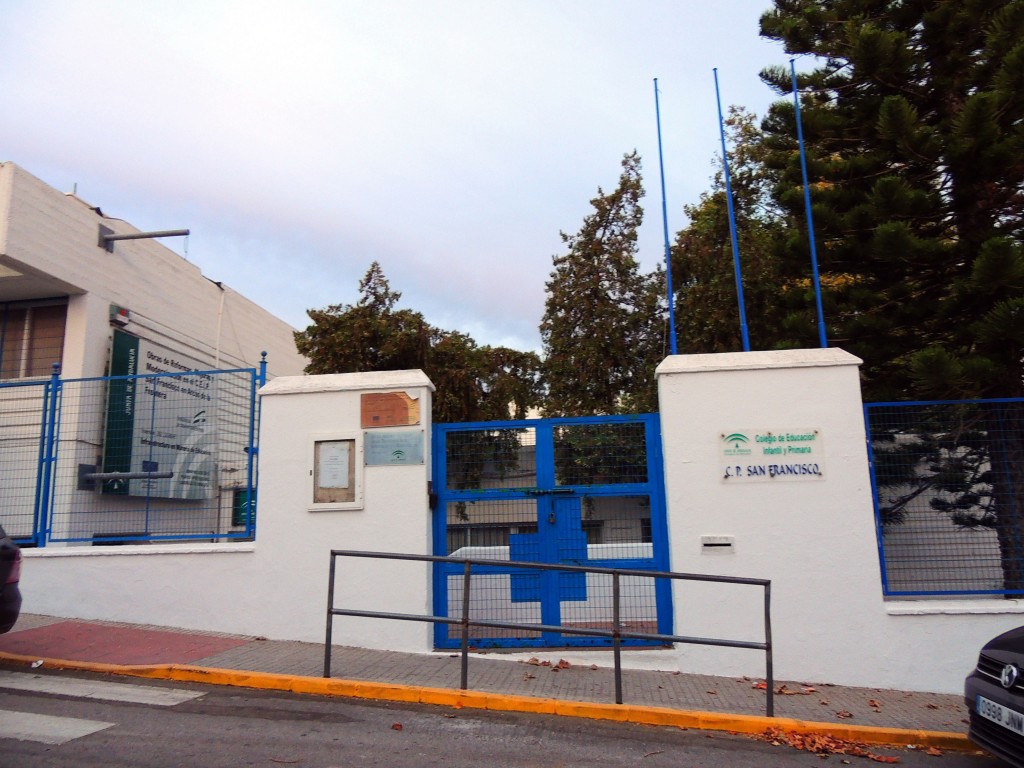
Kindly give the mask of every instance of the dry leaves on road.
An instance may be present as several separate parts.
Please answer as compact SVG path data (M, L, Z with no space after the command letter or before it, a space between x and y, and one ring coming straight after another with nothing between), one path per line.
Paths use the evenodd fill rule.
M834 754L861 757L880 763L899 763L901 758L881 755L870 751L865 745L820 734L802 734L793 732L787 733L780 729L769 729L759 738L773 745L779 746L783 745L823 756Z

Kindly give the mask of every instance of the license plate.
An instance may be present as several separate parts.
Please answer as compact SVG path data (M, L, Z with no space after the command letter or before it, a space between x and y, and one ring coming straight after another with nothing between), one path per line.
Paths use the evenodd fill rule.
M979 716L998 724L1019 735L1024 736L1024 715L979 695L976 700L976 710Z

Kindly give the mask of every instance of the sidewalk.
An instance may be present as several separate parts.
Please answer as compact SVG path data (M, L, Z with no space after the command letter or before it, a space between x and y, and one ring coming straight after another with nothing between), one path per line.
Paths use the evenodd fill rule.
M274 676L274 685L292 690L311 690L310 685L323 683L324 645L249 637L23 614L14 630L0 637L0 663L19 664L44 659L44 666L76 666L50 663L46 660L120 666L171 665L205 668L204 680L217 682L208 670L235 670L247 674L234 676L246 684L259 674ZM843 738L880 728L916 732L900 735L899 742L922 744L930 740L920 732L937 732L930 742L952 748L965 738L967 713L961 696L825 685L807 681L776 681L775 718L806 721L807 731L828 731ZM469 691L516 699L521 698L614 705L614 682L611 652L562 650L529 654L473 653L469 660ZM774 721L755 722L765 716L765 693L756 680L623 668L623 708L685 710L693 713L750 716L748 732L769 727ZM332 680L362 681L363 696L392 699L378 684L452 692L455 707L459 703L460 661L458 653L410 654L335 646L332 651ZM624 666L656 666L658 650L624 652ZM288 680L303 681L303 687L290 684ZM104 671L133 673L115 668Z

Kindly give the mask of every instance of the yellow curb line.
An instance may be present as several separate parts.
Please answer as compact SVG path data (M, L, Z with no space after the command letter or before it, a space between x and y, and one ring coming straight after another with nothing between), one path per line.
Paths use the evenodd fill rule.
M324 695L486 710L556 715L648 725L760 735L769 729L778 729L789 733L825 735L844 740L873 745L933 747L946 750L973 751L978 749L964 734L940 731L915 730L810 721L794 719L673 709L660 707L579 702L533 697L360 681L212 668L173 664L124 665L52 659L0 652L0 660L54 669L64 669L117 675Z

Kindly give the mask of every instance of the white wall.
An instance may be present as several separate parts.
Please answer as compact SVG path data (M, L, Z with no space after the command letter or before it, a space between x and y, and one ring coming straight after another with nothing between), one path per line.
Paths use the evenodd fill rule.
M771 579L775 677L799 681L952 692L960 691L982 644L994 634L1020 624L1021 601L885 601L882 595L858 373L859 360L838 348L668 357L658 368L672 570ZM737 432L802 430L819 430L823 476L792 480L724 478L724 436ZM763 639L761 591L756 587L679 585L674 595L677 633L754 641ZM726 675L764 675L764 655L757 651L679 645L681 670ZM702 547L702 536L732 536L732 550ZM734 459L739 466L756 463L762 446L752 443L753 454Z
M658 369L672 570L771 579L776 679L956 693L986 639L1022 623L1024 600L884 600L881 591L856 358L839 349L670 357ZM22 584L26 611L70 617L122 620L316 642L324 637L329 550L342 548L427 554L431 552L431 518L426 491L430 472L430 384L420 372L279 378L264 388L259 522L256 543L227 546L149 546L27 550ZM360 395L384 391L409 391L419 400L424 440L424 465L364 467L362 508L336 511L310 511L311 444L320 435L365 437L360 421ZM723 435L740 431L809 429L820 433L822 478L733 482L723 480ZM431 612L429 565L346 560L338 572L336 606L410 613ZM762 592L753 587L681 585L674 592L677 633L744 640L761 640ZM336 643L419 652L431 648L429 624L337 618L334 625ZM764 675L764 655L757 651L682 645L677 648L680 671L722 675ZM732 537L732 550L702 547L703 536Z
M98 547L26 549L22 583L24 611L74 618L118 620L322 643L325 634L330 549L351 549L430 554L431 526L427 482L430 476L430 421L432 385L421 371L399 371L386 373L277 378L262 390L261 469L256 543L231 545ZM340 511L310 511L312 441L323 436L354 436L361 444L360 397L363 393L405 391L419 402L420 424L374 431L423 429L424 463L363 468L363 508ZM335 603L337 607L421 614L430 614L430 564L369 560L339 560ZM335 618L334 643L423 652L432 648L428 623Z

